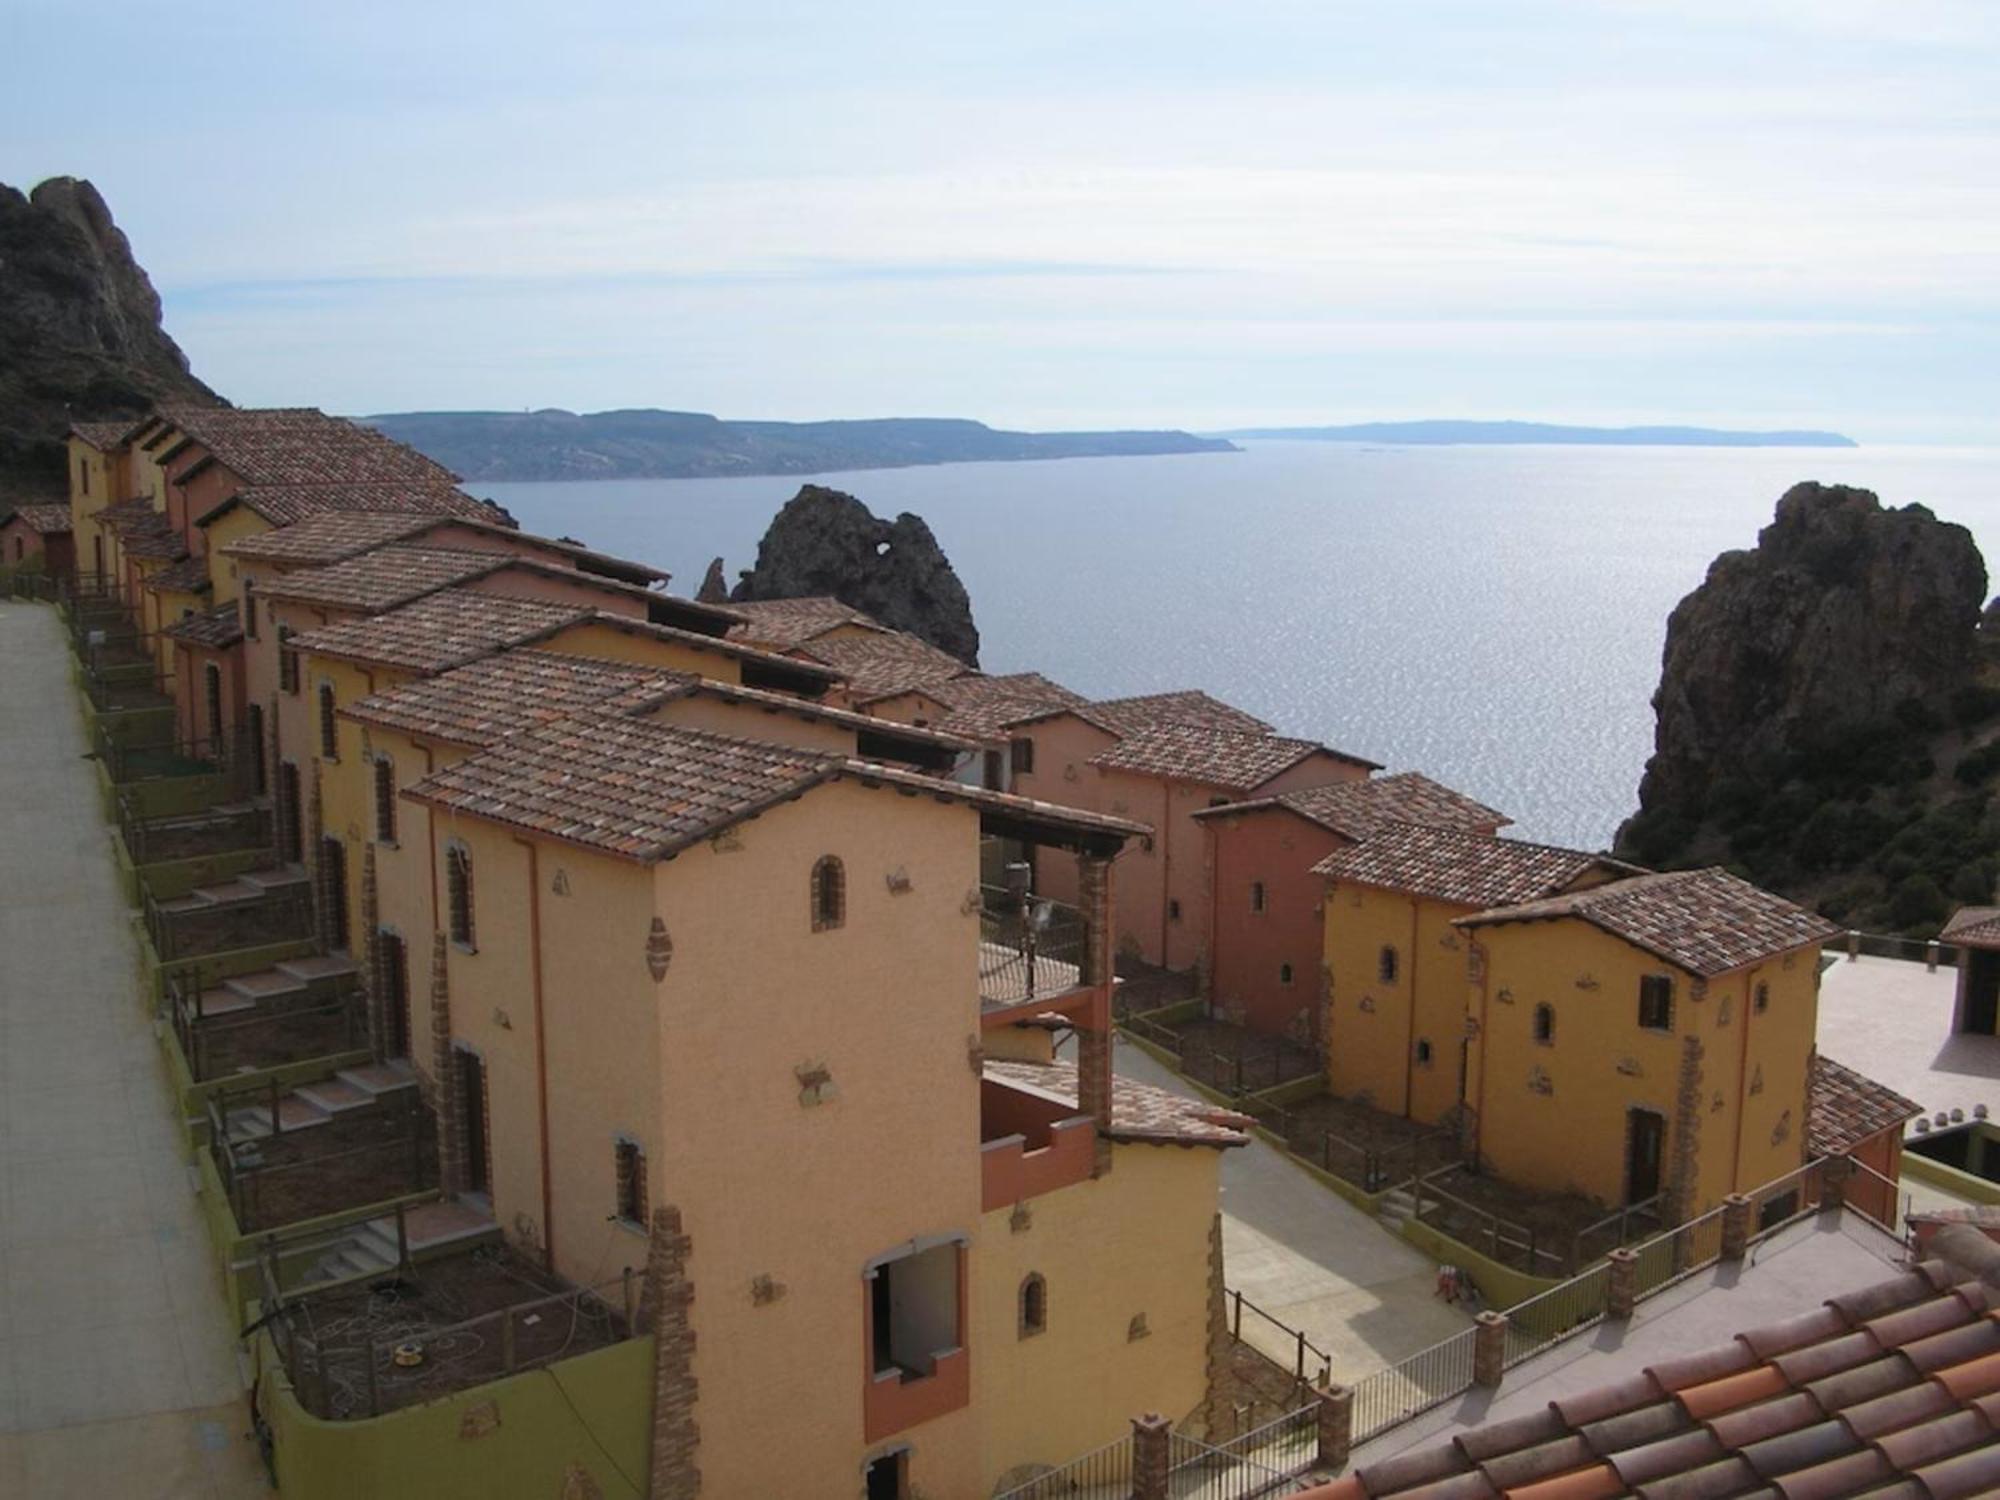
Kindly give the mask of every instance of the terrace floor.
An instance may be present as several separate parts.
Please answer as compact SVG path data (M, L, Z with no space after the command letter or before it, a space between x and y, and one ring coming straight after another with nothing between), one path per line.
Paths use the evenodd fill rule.
M229 1319L205 1233L180 1165L177 1128L151 1030L135 995L131 919L120 897L70 679L64 629L48 607L0 602L0 650L9 691L0 697L0 743L7 747L11 794L0 805L0 1496L144 1496L151 1500L232 1500L269 1493L249 1430Z
M1961 1108L1970 1116L1975 1105L1985 1104L2000 1116L2000 1038L1951 1034L1957 972L1947 965L1930 974L1921 962L1864 956L1852 961L1838 958L1822 975L1817 1036L1818 1047L1828 1056L1904 1094L1931 1112Z

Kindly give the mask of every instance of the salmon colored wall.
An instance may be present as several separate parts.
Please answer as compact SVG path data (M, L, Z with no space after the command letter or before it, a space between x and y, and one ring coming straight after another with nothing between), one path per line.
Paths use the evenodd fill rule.
M1310 867L1350 841L1284 808L1270 808L1235 817L1208 817L1197 820L1212 842L1211 863L1215 872L1210 997L1219 1010L1232 1015L1240 1010L1248 1027L1267 1034L1316 1035L1313 1012L1320 1005L1325 931L1323 904L1326 881ZM1252 909L1252 885L1260 881L1265 889L1263 911ZM1282 965L1290 964L1290 983L1284 982Z
M1329 884L1324 906L1325 960L1328 971L1328 1086L1339 1095L1364 1099L1382 1109L1428 1123L1436 1122L1457 1105L1466 990L1465 941L1451 923L1468 909L1372 887ZM1396 953L1396 979L1389 983L1380 979L1383 949ZM1429 1059L1424 1061L1420 1044L1428 1042Z
M1480 1041L1475 1044L1471 1096L1480 1112L1480 1151L1502 1175L1530 1186L1580 1191L1613 1206L1625 1201L1626 1110L1637 1106L1661 1113L1667 1122L1662 1176L1670 1179L1678 1143L1675 1110L1684 1037L1701 1043L1700 1132L1691 1213L1713 1208L1729 1192L1758 1186L1802 1165L1806 1065L1816 1013L1817 967L1811 950L1712 980L1698 997L1693 977L1577 919L1480 927L1474 932L1487 954ZM1672 1033L1641 1029L1637 1023L1640 977L1668 972L1676 982ZM1532 1041L1533 1010L1542 1001L1554 1006L1556 1027L1552 1046ZM1746 1017L1747 997L1759 980L1770 984L1773 1001L1766 1014ZM1554 1092L1540 1095L1528 1087L1531 1070L1542 1069ZM1761 1065L1763 1087L1751 1092Z
M241 489L241 480L224 466L213 463L189 482L169 481L169 518L180 532L191 553L200 555L222 539L196 524L212 510ZM174 474L184 474L203 450L197 448L174 464Z
M502 553L529 558L555 566L575 569L575 560L572 555L510 532L494 533L471 527L446 524L423 532L414 544L429 548L443 548L469 551Z
M44 571L51 575L65 575L73 569L74 548L72 535L45 535L28 526L25 521L15 518L0 526L0 565L13 566L38 558L42 560Z
M911 692L869 703L862 711L868 714L906 724L922 726L936 725L953 711L948 706L931 696L918 692ZM827 695L829 705L851 707L850 700L844 689L836 689ZM841 631L828 633L845 639L848 634L867 635L876 633L857 627L842 627Z
M217 604L232 602L239 597L239 579L247 570L257 568L256 564L243 564L221 551L230 543L271 530L269 523L245 506L240 506L196 531L205 538L206 554L209 558L213 600Z
M739 659L723 653L698 649L681 641L665 639L638 632L625 632L600 623L584 623L566 628L547 639L535 643L536 649L688 672L725 683L740 684L741 678Z
M658 1017L664 1141L654 1144L662 1199L679 1203L691 1239L704 1487L716 1493L853 1497L867 1446L862 1433L864 1263L918 1236L979 1233L979 1085L965 1058L977 1031L976 916L963 911L964 893L977 881L978 819L974 810L839 782L820 789L657 868L656 907L676 946L667 979L655 988L638 962L646 934L635 927L603 938L612 951L629 954ZM979 1493L979 1443L971 1411L955 1412L910 1430L912 1488L939 1496ZM848 918L839 931L813 933L808 910L810 868L827 852L845 862ZM814 1106L802 1105L796 1069L824 1066L838 1095ZM746 1292L757 1273L786 1286L783 1300L758 1307ZM884 877L900 868L910 877L907 892L892 894ZM783 1413L784 1442L772 1443L772 1413ZM977 1339L969 1344L975 1380L982 1355Z
M645 717L658 721L723 735L843 754L854 754L857 732L832 722L807 720L788 714L771 712L751 704L706 697L684 697L669 700Z
M169 679L176 705L179 731L185 742L207 742L210 734L207 714L206 667L213 663L221 673L223 727L226 740L243 721L244 685L241 654L237 649L219 652L196 646L176 643L173 649L174 662Z
M1351 783L1368 780L1371 773L1366 767L1325 752L1316 752L1253 790L1248 796L1260 798L1327 785Z
M1028 1228L1014 1233L1008 1207L985 1214L973 1269L974 1399L983 1427L979 1484L952 1493L987 1494L1007 1471L1029 1464L1057 1465L1126 1434L1131 1416L1157 1410L1178 1422L1194 1412L1206 1395L1206 1335L1209 1235L1218 1195L1220 1150L1119 1143L1110 1174L1032 1199ZM1019 1327L1019 1289L1032 1272L1045 1278L1047 1331L1022 1338ZM1148 1336L1128 1338L1132 1318L1144 1313Z

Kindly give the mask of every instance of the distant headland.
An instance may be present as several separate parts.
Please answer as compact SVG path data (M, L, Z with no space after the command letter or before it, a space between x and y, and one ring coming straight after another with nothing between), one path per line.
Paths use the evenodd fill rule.
M810 474L945 463L1237 451L1227 439L1170 431L1126 431L1033 433L998 430L972 420L900 418L825 422L731 421L704 414L640 408L583 414L549 409L525 412L420 412L379 415L360 419L473 481L549 481Z
M1614 446L1760 447L1852 448L1859 445L1852 439L1837 433L1807 430L1743 431L1684 426L1593 427L1514 421L1424 420L1401 422L1380 422L1338 426L1245 428L1215 434L1228 439L1282 439L1422 445L1465 445L1540 444Z

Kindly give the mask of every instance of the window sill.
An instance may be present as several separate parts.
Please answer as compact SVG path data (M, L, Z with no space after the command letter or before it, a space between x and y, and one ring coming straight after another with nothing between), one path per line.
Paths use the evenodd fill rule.
M470 955L477 955L478 951L476 945L466 943L452 938L448 943L452 949L460 953Z
M632 1220L621 1215L614 1215L612 1219L614 1227L642 1238L650 1238L650 1232L645 1224Z

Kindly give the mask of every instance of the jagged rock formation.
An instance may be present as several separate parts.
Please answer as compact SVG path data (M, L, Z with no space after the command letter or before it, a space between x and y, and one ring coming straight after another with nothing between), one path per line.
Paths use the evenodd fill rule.
M975 667L979 643L968 594L923 519L907 512L889 523L876 517L854 496L816 485L806 485L783 507L760 542L756 567L743 573L732 597L739 602L830 595L892 626L909 632Z
M1723 860L1765 884L1856 925L1917 929L1942 917L1953 901L1990 900L2000 865L2000 820L1986 816L2000 745L1985 748L1999 730L1993 631L1981 626L1987 571L1969 532L1916 505L1887 510L1866 490L1804 483L1786 492L1754 550L1725 553L1670 616L1656 712L1656 746L1640 788L1640 812L1619 831L1619 851L1642 862L1670 866Z
M137 416L159 402L219 404L219 397L190 373L187 357L161 327L161 301L97 190L87 181L57 176L27 194L0 183L0 492L61 495L66 470L61 438L70 421Z
M702 603L723 604L728 602L729 590L724 569L724 560L720 557L713 559L696 594L697 601Z

